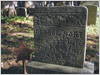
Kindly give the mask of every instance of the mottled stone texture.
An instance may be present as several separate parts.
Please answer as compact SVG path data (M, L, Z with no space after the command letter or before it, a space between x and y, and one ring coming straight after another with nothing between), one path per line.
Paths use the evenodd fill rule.
M97 12L97 6L90 5L86 5L86 6L88 9L88 25L92 24L96 25Z
M34 23L34 42L36 50L35 54L36 58L34 59L39 62L55 64L67 66L78 67L83 67L85 51L85 42L86 36L85 32L86 32L87 9L84 7L75 7L67 6L65 7L39 7L35 8L33 12L34 16L33 15Z

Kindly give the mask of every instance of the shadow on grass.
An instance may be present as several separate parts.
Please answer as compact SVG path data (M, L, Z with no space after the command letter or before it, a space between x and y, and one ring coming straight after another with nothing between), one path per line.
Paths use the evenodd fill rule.
M11 67L8 69L1 69L1 74L23 74L23 69L20 65L20 67Z
M34 29L28 24L26 24L24 23L25 24L20 23L16 23L16 25L13 21L12 23L14 26L19 25L20 28L26 27Z
M94 74L99 74L99 69L95 71L94 70Z
M7 55L11 54L11 51L7 50L1 50L1 54L6 54Z

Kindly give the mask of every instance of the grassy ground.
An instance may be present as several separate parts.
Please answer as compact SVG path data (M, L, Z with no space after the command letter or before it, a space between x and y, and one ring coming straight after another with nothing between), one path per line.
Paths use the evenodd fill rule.
M3 74L21 74L23 73L22 64L21 62L17 63L15 63L16 57L14 54L9 51L10 50L14 47L16 48L20 48L19 47L21 43L21 41L24 41L26 46L28 46L30 48L34 48L34 43L33 28L33 17L30 17L32 16L26 18L24 17L19 17L17 16L13 18L7 17L2 17L1 20L1 67L2 65L1 72ZM99 71L99 18L97 18L97 24L95 25L88 25L87 28L87 40L86 55L86 61L89 61L94 62L95 66L95 73L98 73ZM34 55L34 52L33 53Z
M95 67L95 73L99 73L99 18L97 17L96 25L88 25L87 28L87 41L86 54L86 61L90 61L94 63L95 64L94 69Z
M28 18L24 17L19 17L17 16L13 18L7 17L1 17L1 64L2 68L1 70L2 72L0 73L4 74L8 74L6 73L11 74L9 73L14 74L12 73L17 74L15 73L20 74L22 74L23 73L22 62L16 63L15 61L17 57L12 53L9 51L13 48L19 48L20 44L21 46L21 41L24 41L26 46L30 48L34 48L34 43L33 28L33 17L26 17ZM15 68L16 70L18 71L14 72ZM34 53L35 52L31 53L34 54Z

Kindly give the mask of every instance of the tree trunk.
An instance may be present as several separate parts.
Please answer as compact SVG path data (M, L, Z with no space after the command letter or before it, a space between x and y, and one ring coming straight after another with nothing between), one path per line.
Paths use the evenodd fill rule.
M2 1L1 4L2 12L2 16L6 16L13 17L15 14L16 16L16 13L14 1Z

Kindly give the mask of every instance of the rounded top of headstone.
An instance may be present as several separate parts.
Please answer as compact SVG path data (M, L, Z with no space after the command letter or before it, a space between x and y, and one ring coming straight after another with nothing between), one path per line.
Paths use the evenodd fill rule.
M69 12L71 13L78 12L76 13L80 12L84 12L84 14L87 10L88 9L84 6L57 6L53 7L35 7L37 8L33 9L33 13L69 13Z

